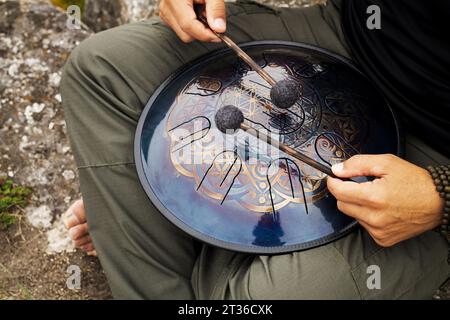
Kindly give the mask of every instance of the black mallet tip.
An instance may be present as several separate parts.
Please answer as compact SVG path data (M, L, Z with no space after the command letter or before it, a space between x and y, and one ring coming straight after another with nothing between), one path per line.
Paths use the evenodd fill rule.
M300 97L301 93L299 84L295 81L290 79L285 79L280 81L279 81L271 88L270 95L272 102L275 106L279 108L286 109L290 107L295 104Z
M215 122L217 127L221 132L226 133L229 129L228 133L234 132L236 130L240 128L240 124L244 122L244 116L241 110L236 107L232 105L227 105L220 108L217 112L215 116Z

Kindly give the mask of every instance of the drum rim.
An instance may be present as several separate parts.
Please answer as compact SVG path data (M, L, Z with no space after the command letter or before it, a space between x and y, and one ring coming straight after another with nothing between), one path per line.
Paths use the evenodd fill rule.
M338 233L334 233L319 239L298 244L268 247L238 244L228 242L209 236L194 229L168 210L155 194L147 180L144 170L141 153L141 140L143 127L149 111L154 102L162 91L177 77L199 63L211 60L232 50L228 48L222 48L217 50L207 53L182 66L174 72L159 85L147 102L141 114L136 128L134 140L134 152L135 164L138 175L139 181L146 194L161 214L168 220L183 231L195 238L208 244L225 249L248 254L271 255L286 253L314 248L334 241L350 233L355 227L359 225L356 219ZM277 40L266 40L262 41L253 41L240 44L238 45L243 48L268 45L283 46L313 50L330 56L342 62L365 77L373 86L384 99L394 121L397 135L397 148L396 155L399 156L403 155L403 141L401 128L396 114L383 94L378 88L364 73L359 70L351 60L341 55L329 50L313 45L296 42Z

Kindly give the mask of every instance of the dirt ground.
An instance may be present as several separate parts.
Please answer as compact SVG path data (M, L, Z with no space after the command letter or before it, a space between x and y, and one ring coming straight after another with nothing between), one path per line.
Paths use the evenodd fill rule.
M59 88L62 67L73 48L95 31L99 31L116 25L149 17L156 12L156 0L111 0L91 1L86 17L86 28L81 30L68 29L66 25L66 14L42 0L19 0L12 1L0 0L0 180L11 179L17 184L32 188L32 192L27 206L15 207L10 214L17 218L15 223L5 230L0 228L0 299L110 299L111 295L105 276L97 258L87 256L74 248L61 221L61 215L73 201L80 197L76 168L67 138ZM66 282L69 276L68 268L75 265L81 269L81 289L69 289ZM280 5L300 6L312 2L307 0L283 0ZM441 296L450 296L448 288ZM273 3L274 0L262 0L263 3Z
M71 253L67 252L63 254L46 254L47 239L44 232L23 223L19 231L19 226L15 226L6 232L0 232L0 243L5 244L0 247L0 299L110 299L111 295L103 272L97 258L89 257L78 251ZM66 282L70 275L67 271L70 265L80 266L81 272L81 286L80 290L68 289Z

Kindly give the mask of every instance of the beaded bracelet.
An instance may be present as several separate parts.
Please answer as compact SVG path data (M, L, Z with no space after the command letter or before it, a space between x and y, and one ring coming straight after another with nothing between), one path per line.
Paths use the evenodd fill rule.
M445 166L441 165L436 167L429 166L427 169L431 175L437 191L441 197L445 202L443 215L439 231L447 240L450 244L449 212L450 214L450 187L449 183L450 177L450 165ZM447 287L446 285L442 285L436 292L433 296L433 300L440 300L441 298L443 288ZM449 250L447 262L450 265L450 248Z
M436 187L437 192L439 192L440 196L444 199L445 203L444 207L444 211L440 227L439 226L439 231L450 243L449 213L450 215L450 183L449 185L450 177L450 165L446 166L442 165L434 167L430 166L426 168L430 173Z

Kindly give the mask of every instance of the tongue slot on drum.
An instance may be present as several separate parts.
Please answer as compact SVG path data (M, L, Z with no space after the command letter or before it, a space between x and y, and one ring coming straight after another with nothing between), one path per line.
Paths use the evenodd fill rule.
M272 213L275 215L276 211L274 203L273 186L271 181L270 172L272 165L278 162L279 164L279 169L284 169L286 172L289 179L289 183L292 196L292 198L295 198L294 186L293 184L294 180L293 175L293 169L295 170L298 176L298 180L300 187L302 197L306 213L309 214L308 206L303 183L302 181L300 168L298 166L292 159L287 158L282 158L274 159L267 168L266 177L269 187L269 192L272 208ZM293 166L293 168L290 167Z
M176 152L191 144L204 138L208 134L211 127L211 121L207 117L203 116L197 116L183 122L167 131L172 133L181 146L177 145L171 152ZM186 140L190 140L186 143L184 141Z
M213 160L211 164L206 171L201 180L196 190L199 190L202 185L209 174L213 174L212 170L219 168L221 172L216 174L219 175L224 172L225 173L218 187L222 188L225 182L228 181L230 182L228 187L221 201L222 205L234 184L237 177L242 171L242 161L238 154L234 151L229 151L225 150L216 155ZM226 157L228 153L232 155L222 162L226 165L222 166L220 162L220 157Z

